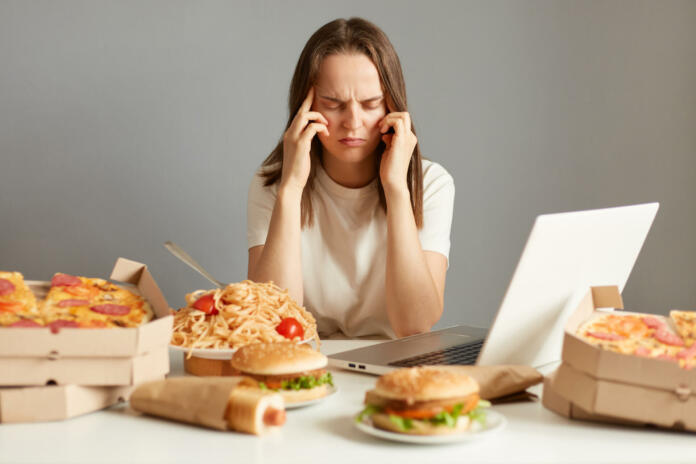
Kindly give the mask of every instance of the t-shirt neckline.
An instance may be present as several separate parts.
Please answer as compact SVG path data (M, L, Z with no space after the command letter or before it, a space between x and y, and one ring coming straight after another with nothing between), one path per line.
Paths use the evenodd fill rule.
M330 177L321 164L318 164L316 172L317 180L331 193L339 197L352 199L353 198L358 198L373 194L376 192L377 181L376 177L369 183L363 187L355 188L346 187L337 183Z

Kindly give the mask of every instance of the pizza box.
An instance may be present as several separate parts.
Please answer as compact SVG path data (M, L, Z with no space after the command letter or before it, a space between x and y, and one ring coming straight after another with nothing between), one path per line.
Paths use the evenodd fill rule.
M153 308L155 315L153 320L136 328L113 328L97 329L63 328L54 333L48 328L16 328L0 327L0 359L4 361L10 357L35 357L49 359L76 357L102 358L107 357L130 357L143 354L168 345L172 336L173 316L165 298L145 264L119 257L114 266L110 279L130 285L125 287L145 297ZM50 282L26 281L39 299L43 298L50 288Z
M111 387L96 387L72 385L53 386L0 388L0 423L43 422L61 420L100 410L127 401L135 387L131 386ZM150 380L160 380L156 377Z
M623 309L623 302L617 286L590 287L571 315L565 327L562 354L562 363L551 381L552 390L571 405L562 409L575 417L589 415L594 420L599 416L610 417L612 422L627 421L669 428L679 428L696 431L696 369L683 369L675 362L613 352L591 345L576 335L578 328L586 321L600 313L599 308ZM556 406L554 410L560 409L559 404L550 403Z
M560 415L571 419L611 423L627 425L645 425L644 423L598 414L593 414L583 409L560 395L554 388L553 383L555 379L556 372L554 372L544 378L542 398L542 405L546 408Z
M696 369L684 369L674 362L613 352L591 345L576 335L577 329L586 321L598 313L597 308L610 308L623 309L622 299L617 286L605 286L601 287L591 287L570 317L565 327L562 354L562 361L577 370L598 379L609 380L670 391L685 389L696 393ZM633 314L629 312L621 312L625 314Z
M169 371L169 355L167 346L162 346L141 355L130 357L106 357L102 358L88 357L68 357L64 358L56 357L43 358L39 357L0 357L0 386L22 386L56 384L61 385L74 384L86 386L120 386L133 385L150 380L154 377L164 377Z
M696 431L696 396L688 390L678 387L673 391L596 378L563 363L549 380L545 381L542 404L549 409L570 418L634 425L650 425L670 429Z

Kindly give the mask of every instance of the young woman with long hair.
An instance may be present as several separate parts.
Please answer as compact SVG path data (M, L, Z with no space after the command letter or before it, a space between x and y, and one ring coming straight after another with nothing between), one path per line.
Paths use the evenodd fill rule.
M339 331L349 336L382 335L399 337L427 331L441 318L449 251L454 194L453 179L440 164L423 159L407 107L406 88L399 59L387 36L376 25L359 18L332 20L313 34L302 51L291 82L289 96L289 118L282 138L254 176L249 190L247 222L249 252L248 277L256 281L271 281L288 290L293 298L313 313L323 336Z

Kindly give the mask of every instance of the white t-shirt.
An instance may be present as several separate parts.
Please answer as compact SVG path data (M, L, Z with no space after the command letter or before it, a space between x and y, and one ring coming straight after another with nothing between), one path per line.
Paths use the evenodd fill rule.
M385 300L386 247L387 233L386 212L380 207L376 180L362 188L347 188L338 184L319 166L317 170L311 199L315 221L312 226L303 228L301 235L301 246L304 306L316 317L320 334L326 336L339 331L350 337L369 335L385 335L394 339L395 335L388 321ZM443 167L431 161L423 160L424 191L423 198L423 227L418 231L422 249L440 253L448 259L450 247L450 233L455 189L453 179ZM265 244L271 217L277 195L278 183L266 188L258 172L252 180L249 190L247 214L248 248Z

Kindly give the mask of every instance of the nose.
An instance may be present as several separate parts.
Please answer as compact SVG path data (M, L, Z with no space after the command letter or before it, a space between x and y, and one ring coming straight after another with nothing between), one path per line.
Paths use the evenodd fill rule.
M355 102L351 102L351 103L347 105L344 117L343 125L346 129L353 130L360 128L362 124L361 109L359 105Z

